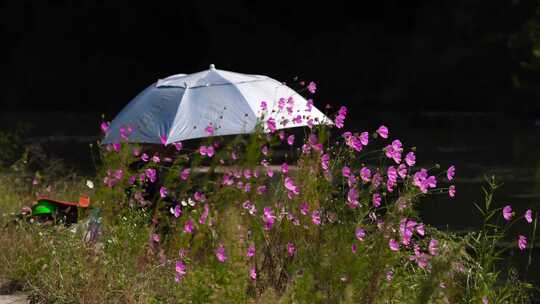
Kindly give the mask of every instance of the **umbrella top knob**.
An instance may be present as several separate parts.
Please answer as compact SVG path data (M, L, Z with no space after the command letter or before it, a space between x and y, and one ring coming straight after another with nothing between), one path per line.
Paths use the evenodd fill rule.
M209 68L212 70L214 70L215 69L215 65L214 64L210 64Z

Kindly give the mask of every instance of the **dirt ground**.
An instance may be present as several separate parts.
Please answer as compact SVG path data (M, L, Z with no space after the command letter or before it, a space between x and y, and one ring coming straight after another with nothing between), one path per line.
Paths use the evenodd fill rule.
M0 304L24 304L28 303L28 300L26 295L19 293L15 293L17 294L9 295L0 295Z

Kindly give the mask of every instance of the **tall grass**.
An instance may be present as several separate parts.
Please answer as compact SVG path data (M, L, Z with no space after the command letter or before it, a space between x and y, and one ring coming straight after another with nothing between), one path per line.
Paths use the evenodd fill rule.
M306 131L303 137L296 133L296 143L286 144L289 134L263 133L262 126L254 135L231 138L212 138L178 147L150 148L122 143L115 146L104 146L100 153L100 167L95 176L83 177L62 170L42 169L37 177L35 170L24 165L31 162L27 153L17 165L3 171L0 184L1 231L0 236L0 278L20 285L37 301L58 303L427 303L529 303L532 286L522 281L513 268L502 274L499 266L506 253L501 247L507 228L493 225L502 215L501 209L492 209L493 194L498 186L493 179L487 180L484 206L478 206L486 219L482 230L463 235L438 230L422 223L415 208L426 195L439 195L441 200L451 200L448 194L452 176L435 164L425 172L415 165L409 153L414 151L386 138L384 129L362 134L337 134L340 130L317 127ZM14 221L14 213L43 192L61 198L87 194L91 196L93 210L80 211L80 224L71 226L30 223L24 217ZM201 147L214 147L215 155L208 155ZM88 234L92 225L99 227L89 239ZM88 189L86 180L91 180L95 186ZM288 151L286 156L278 155L278 151ZM380 195L380 202L375 202L374 195ZM149 159L141 162L145 152Z

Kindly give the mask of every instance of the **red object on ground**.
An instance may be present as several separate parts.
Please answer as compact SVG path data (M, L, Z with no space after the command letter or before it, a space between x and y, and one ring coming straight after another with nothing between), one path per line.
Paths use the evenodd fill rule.
M41 196L37 198L37 201L44 199L57 204L61 205L70 206L74 206L83 208L87 208L89 206L90 202L90 198L87 196L82 196L80 197L78 202L74 202L62 201L49 198L45 196Z

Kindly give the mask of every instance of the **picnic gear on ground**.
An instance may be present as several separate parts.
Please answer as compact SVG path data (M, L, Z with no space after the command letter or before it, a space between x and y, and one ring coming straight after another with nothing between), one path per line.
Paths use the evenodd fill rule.
M85 196L81 196L78 202L61 201L55 199L51 199L47 197L38 197L36 204L32 206L32 211L31 215L34 217L41 217L55 219L64 221L65 224L72 224L77 222L78 218L78 208L88 208L90 203L89 198Z

